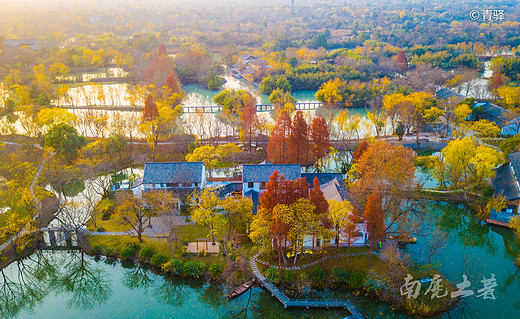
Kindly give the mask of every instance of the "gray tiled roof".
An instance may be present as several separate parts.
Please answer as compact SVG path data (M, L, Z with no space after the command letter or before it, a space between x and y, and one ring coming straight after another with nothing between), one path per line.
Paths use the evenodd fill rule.
M349 196L348 192L346 188L342 182L335 178L327 183L324 184L320 186L325 198L328 200L332 200L341 201L349 200Z
M274 171L279 171L281 175L283 175L286 180L295 180L301 177L301 168L299 164L281 164L277 165L273 164L259 164L257 165L243 165L243 182L268 182L270 177Z
M320 183L320 185L322 185L331 181L335 179L338 179L338 181L342 181L343 179L343 174L339 173L302 173L301 176L306 179L306 181L310 186L310 188L313 188L313 182L315 177L317 177Z
M517 153L512 153L508 155L509 161L510 161L510 165L514 174L516 178L517 182L520 182L520 152L515 152Z
M495 119L498 119L503 121L502 117L504 112L505 112L505 109L492 103L486 102L478 102L480 103L476 103L474 107L477 108L477 107L481 107L482 112L489 115Z
M169 163L146 163L144 171L143 180L143 184L164 183L202 183L202 179L204 164L201 162L173 162Z
M516 180L510 165L504 165L496 169L496 174L493 180L493 185L495 189L495 196L502 195L508 200L514 200L520 198L520 191L516 182Z
M439 90L436 93L437 96L446 100L447 100L454 97L459 100L461 101L465 99L466 98L462 95L454 91L447 88L443 88Z

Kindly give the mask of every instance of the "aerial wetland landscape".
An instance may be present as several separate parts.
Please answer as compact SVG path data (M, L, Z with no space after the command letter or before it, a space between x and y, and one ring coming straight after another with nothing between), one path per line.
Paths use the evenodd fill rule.
M141 1L0 0L0 311L0 318L263 318L381 319L386 318L520 318L520 19L520 8L516 1L365 1L243 0Z

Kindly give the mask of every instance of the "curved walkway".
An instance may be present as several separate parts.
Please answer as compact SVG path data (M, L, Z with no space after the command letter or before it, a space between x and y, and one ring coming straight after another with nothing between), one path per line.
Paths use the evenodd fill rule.
M254 274L261 284L265 288L284 305L284 308L291 307L320 308L332 308L330 307L344 308L348 309L351 314L352 315L346 318L354 319L364 319L365 317L360 313L349 299L339 300L335 300L329 299L325 300L295 299L290 299L279 289L266 278L259 270L257 266L256 261L261 252L261 250L250 259L250 264ZM334 257L338 257L345 254L341 254ZM322 259L319 262L329 258Z
M284 266L275 266L265 261L257 259L261 252L262 251L260 251L252 257L253 260L262 264L268 267L272 267L276 269L287 270L298 270L307 268L313 266L322 262L329 259L339 258L343 258L349 256L354 256L369 255L369 251L354 253L346 254L348 253L333 255L325 256L317 260L303 265L290 267ZM378 255L378 253L374 251L370 251L374 255Z

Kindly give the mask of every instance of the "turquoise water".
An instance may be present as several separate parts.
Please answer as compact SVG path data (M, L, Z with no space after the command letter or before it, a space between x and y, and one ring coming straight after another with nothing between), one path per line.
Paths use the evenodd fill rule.
M242 318L247 314L247 318L341 318L348 314L344 310L304 309L285 309L271 295L260 288L253 289L248 307L249 293L229 302L224 296L227 292L224 287L198 280L164 277L142 268L96 259L77 253L55 252L36 253L19 263L15 262L2 271L0 290L1 312L8 318ZM495 300L472 296L467 298L454 309L438 318L520 318L520 274L513 261L520 251L513 234L510 230L481 223L465 207L428 201L425 213L422 233L418 234L418 245L410 245L403 253L408 254L413 261L424 262L427 258L427 249L432 240L437 228L447 234L445 246L431 259L439 264L439 268L453 284L461 283L463 274L467 275L475 292L482 287L481 280L495 274L497 286L494 292ZM385 304L364 296L350 296L359 309L370 318L411 318L392 310ZM6 287L13 288L14 293L9 293ZM342 297L340 292L335 296Z
M213 101L214 96L220 92L206 89L197 84L183 84L183 89L187 94L187 98L183 101L183 105L194 106L207 106L216 105ZM253 88L250 84L244 81L236 79L232 77L226 76L225 78L227 82L224 86L225 89L243 89L252 92L257 97L257 104L270 104L268 95L259 93L257 88ZM294 91L290 94L299 102L317 102L315 95L316 91L308 90L303 90L299 91Z
M45 252L34 254L18 263L14 263L3 270L0 282L4 288L8 287L13 289L0 289L0 317L6 318L167 318L341 318L349 314L344 310L317 310L285 309L267 293L260 288L254 288L248 305L249 292L230 302L224 295L229 292L219 285L206 283L201 280L191 280L158 275L146 269L103 260L97 260L84 254L63 252Z

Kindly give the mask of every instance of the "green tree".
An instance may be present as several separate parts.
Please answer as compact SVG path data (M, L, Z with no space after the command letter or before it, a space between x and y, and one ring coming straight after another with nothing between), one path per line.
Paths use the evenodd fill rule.
M57 154L61 157L70 162L75 159L77 155L79 150L86 144L86 140L83 136L79 136L75 128L71 126L64 123L60 123L51 127L44 136L45 146L52 147Z

